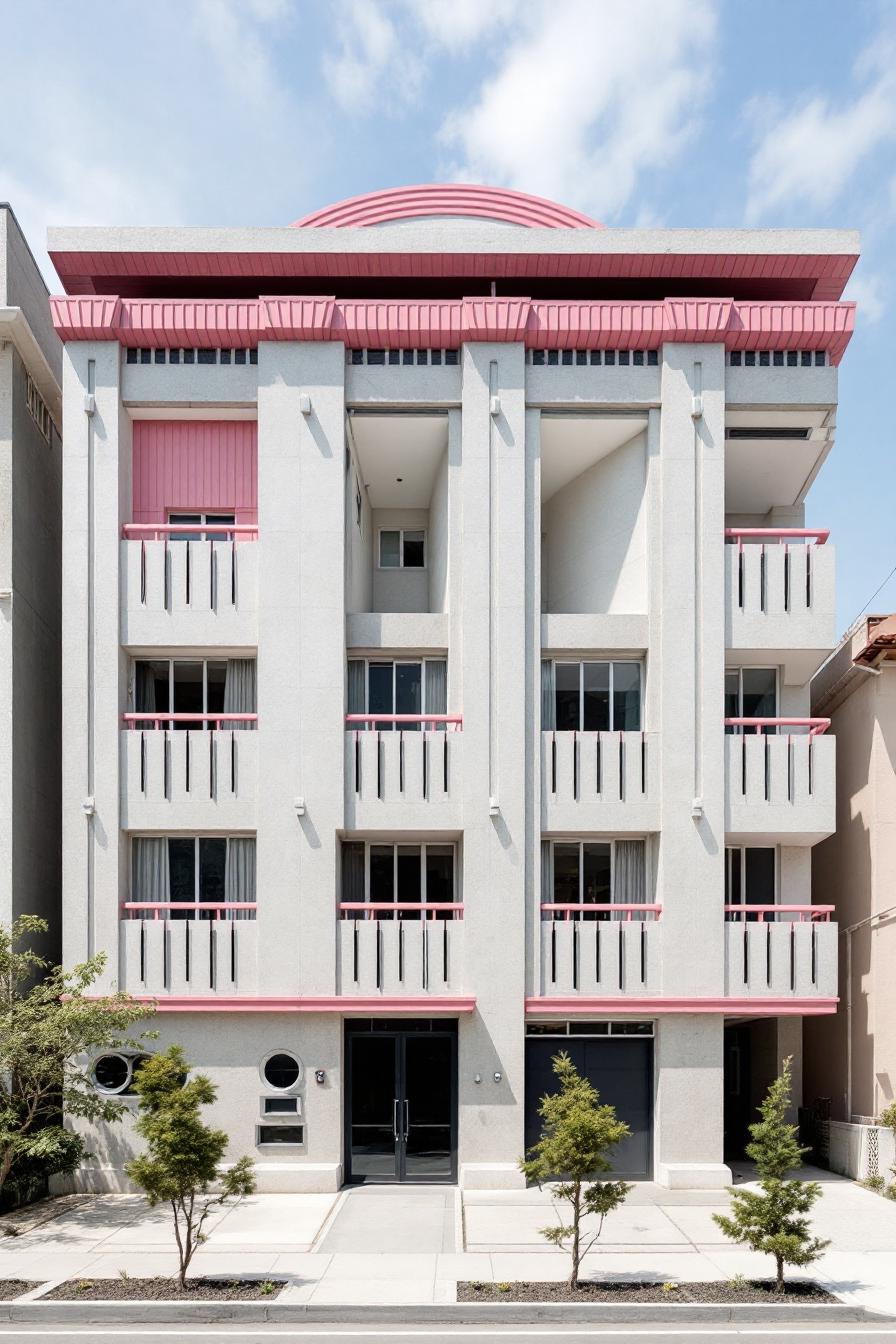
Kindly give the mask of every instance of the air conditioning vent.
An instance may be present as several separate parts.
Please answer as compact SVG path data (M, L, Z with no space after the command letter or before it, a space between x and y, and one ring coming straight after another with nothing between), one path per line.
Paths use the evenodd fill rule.
M732 440L797 440L804 441L809 439L811 431L810 427L772 426L737 426L726 428L726 438Z

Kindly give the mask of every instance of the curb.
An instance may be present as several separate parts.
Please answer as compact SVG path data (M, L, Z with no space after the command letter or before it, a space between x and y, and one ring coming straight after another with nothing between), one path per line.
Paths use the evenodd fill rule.
M156 1324L284 1324L288 1323L465 1324L594 1323L609 1324L659 1323L681 1325L701 1322L775 1325L812 1323L821 1328L830 1324L896 1322L893 1316L846 1304L790 1306L702 1304L637 1304L477 1303L398 1305L314 1305L301 1303L177 1302L31 1302L0 1303L0 1322L33 1325L68 1324L117 1325Z

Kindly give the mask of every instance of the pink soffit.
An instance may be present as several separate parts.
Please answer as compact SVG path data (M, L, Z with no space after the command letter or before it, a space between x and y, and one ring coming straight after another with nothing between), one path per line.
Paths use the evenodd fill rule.
M314 212L295 222L291 227L304 228L365 227L415 219L438 217L481 218L533 228L580 228L601 229L603 225L579 212L549 200L512 190L472 184L426 184L381 190L347 199Z
M263 340L336 340L351 348L449 348L471 341L521 341L533 349L655 349L668 341L723 343L728 350L821 350L839 365L856 323L854 302L738 302L731 299L678 298L661 301L532 301L526 297L472 298L442 301L396 300L337 300L332 297L265 297L255 300L159 300L61 296L50 299L55 330L64 341L116 341L129 347L253 347Z

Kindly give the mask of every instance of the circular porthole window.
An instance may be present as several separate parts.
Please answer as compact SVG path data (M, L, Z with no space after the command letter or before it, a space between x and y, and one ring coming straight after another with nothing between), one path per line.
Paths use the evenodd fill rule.
M298 1083L301 1076L301 1065L298 1059L289 1053L279 1051L269 1055L262 1065L262 1074L265 1084L272 1089L280 1091L286 1091L292 1088Z
M130 1062L125 1056L111 1053L98 1057L93 1066L93 1079L98 1089L104 1092L115 1093L123 1091L130 1079L131 1071Z

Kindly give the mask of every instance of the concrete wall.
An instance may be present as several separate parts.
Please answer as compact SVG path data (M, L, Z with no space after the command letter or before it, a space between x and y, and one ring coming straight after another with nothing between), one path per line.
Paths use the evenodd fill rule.
M449 552L449 472L448 451L446 450L439 464L430 501L429 516L428 560L429 568L429 612L447 611Z
M430 551L432 543L428 510L394 509L374 509L371 514L372 548L372 610L382 612L420 612L430 610L430 571L432 563ZM426 532L425 566L421 568L379 568L380 531L384 529L403 529L421 530Z
M346 437L348 461L346 472L345 505L346 612L352 613L373 611L374 532L371 507L351 434ZM358 517L357 498L361 495L360 521Z
M640 434L571 481L546 503L542 512L542 531L544 535L542 596L546 612L640 613L647 611L647 516L645 487L646 465L646 435Z

